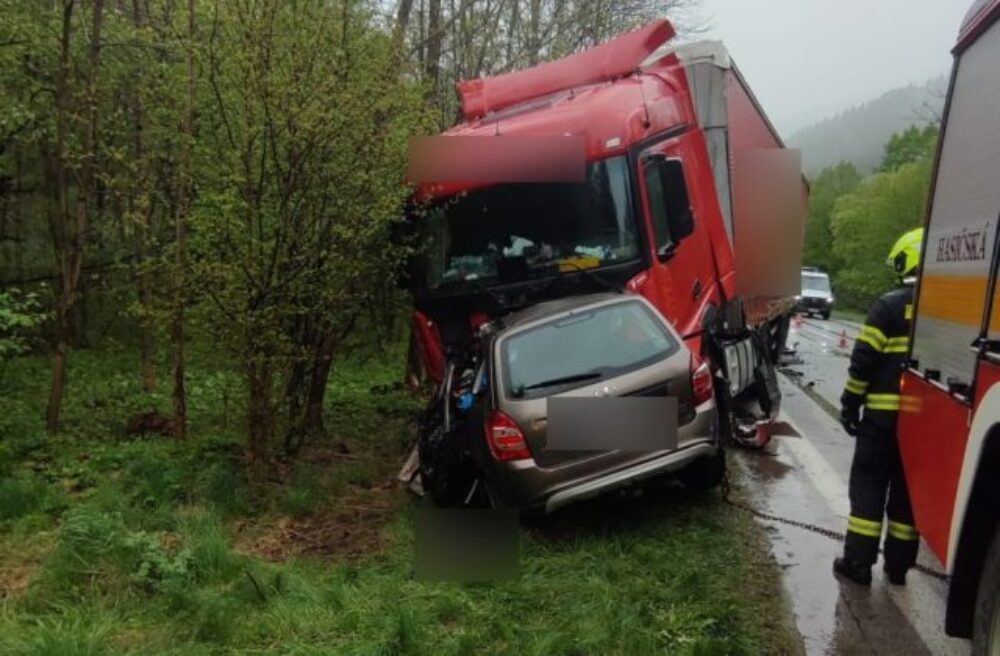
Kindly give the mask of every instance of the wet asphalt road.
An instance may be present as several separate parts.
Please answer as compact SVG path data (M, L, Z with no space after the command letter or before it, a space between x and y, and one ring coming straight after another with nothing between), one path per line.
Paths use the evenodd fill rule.
M800 326L793 326L786 344L797 351L797 361L782 368L782 412L786 425L763 452L739 452L734 459L744 472L753 504L762 511L844 532L848 514L847 483L854 440L843 431L834 417L846 378L849 354L860 326L849 322L805 319ZM836 581L831 572L832 559L841 552L841 543L798 527L760 520L770 533L774 556L783 570L784 586L793 605L796 622L808 654L875 654L879 655L970 654L968 642L947 637L943 631L946 584L915 570L909 574L906 587L890 586L881 574L881 563L873 570L875 578L870 589ZM941 572L943 566L923 544L919 563Z

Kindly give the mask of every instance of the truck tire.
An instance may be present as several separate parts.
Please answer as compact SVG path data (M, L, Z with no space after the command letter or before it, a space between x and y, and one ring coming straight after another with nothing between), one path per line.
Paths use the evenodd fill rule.
M994 535L984 563L977 596L973 632L973 647L972 652L974 656L1000 656L1000 527L994 530Z
M677 479L687 488L699 491L707 491L719 486L724 478L726 468L724 447L720 444L715 455L700 457L677 473Z

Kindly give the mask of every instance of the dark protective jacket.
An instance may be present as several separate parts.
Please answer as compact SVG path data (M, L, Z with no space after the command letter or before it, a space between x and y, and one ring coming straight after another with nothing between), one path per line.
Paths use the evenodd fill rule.
M909 349L910 328L913 314L913 286L907 285L887 293L874 302L869 311L865 324L856 340L851 357L848 380L841 399L842 406L851 407L864 406L866 420L887 428L894 425L901 404L900 389L900 378Z

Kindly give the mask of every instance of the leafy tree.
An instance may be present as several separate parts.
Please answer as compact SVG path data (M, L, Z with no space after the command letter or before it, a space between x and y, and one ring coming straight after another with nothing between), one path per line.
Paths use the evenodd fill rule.
M240 364L246 381L248 449L252 463L267 460L282 419L295 438L285 442L291 452L322 417L322 402L333 356L363 311L392 283L394 270L407 253L389 242L389 229L409 192L404 180L409 136L432 128L421 87L396 75L391 38L374 28L375 16L362 6L349 2L261 0L217 4L204 54L207 75L194 164L200 195L190 218L192 267L218 318L211 327Z
M833 233L831 227L831 216L836 202L839 197L855 190L863 177L851 163L843 162L835 166L825 169L814 179L810 183L809 207L803 256L803 263L833 273L839 268L839 263L833 249Z
M912 126L901 132L893 134L886 145L881 166L879 172L887 172L894 171L906 164L916 162L930 161L934 155L938 139L939 131L937 125L927 125L923 127Z
M894 171L879 173L864 181L856 190L837 199L831 217L834 255L843 263L834 278L839 297L849 306L860 308L867 307L873 299L897 284L895 277L886 264L886 258L890 248L900 235L922 223L929 183L931 165L928 160L904 164Z
M12 289L7 291L0 291L0 363L24 352L28 349L28 340L31 333L45 320L46 315L36 295L32 293L23 294L18 290Z

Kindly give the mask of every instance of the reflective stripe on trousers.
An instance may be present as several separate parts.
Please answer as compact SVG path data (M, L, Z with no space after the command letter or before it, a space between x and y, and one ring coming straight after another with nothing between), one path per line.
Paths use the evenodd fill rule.
M878 539L881 537L882 529L882 525L881 521L875 521L866 519L851 515L848 520L848 531L861 535Z

